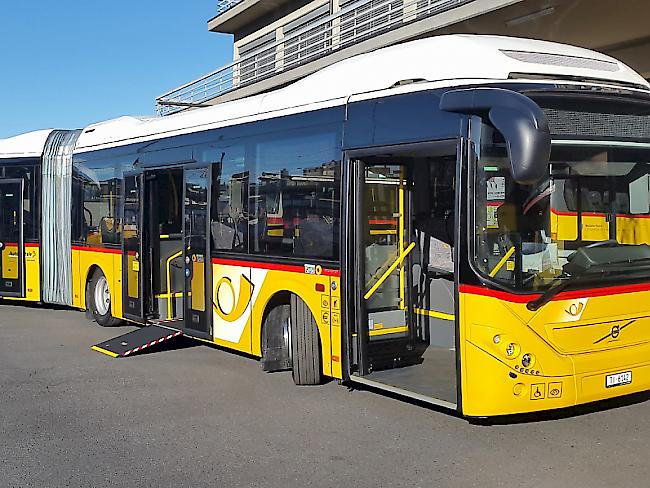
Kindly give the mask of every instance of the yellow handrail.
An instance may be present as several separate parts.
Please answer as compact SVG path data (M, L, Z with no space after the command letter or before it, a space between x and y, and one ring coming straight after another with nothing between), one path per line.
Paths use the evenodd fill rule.
M379 279L368 291L364 296L364 300L368 300L384 282L388 277L404 260L413 249L417 243L412 242L398 257L395 261L384 273Z
M513 245L507 252L503 257L497 264L489 274L491 278L495 276L500 271L503 266L512 255L515 251L515 247Z
M173 318L171 313L172 307L172 297L173 295L171 289L171 261L176 258L183 254L183 249L175 254L169 257L166 262L166 268L167 274L166 278L167 290L167 319L170 320Z

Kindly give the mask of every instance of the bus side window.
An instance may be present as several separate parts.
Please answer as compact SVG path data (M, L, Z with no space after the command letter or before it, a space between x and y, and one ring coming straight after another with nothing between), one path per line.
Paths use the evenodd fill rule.
M212 174L212 205L210 230L215 251L227 251L248 252L248 191L249 173L245 171L243 146L232 146L219 151L218 157L220 161L214 164Z
M116 171L114 161L94 161L92 167L81 164L77 165L75 179L80 191L79 202L83 220L82 228L75 233L81 232L81 238L91 245L112 244L120 244L122 224L118 215L120 207L121 195L121 184Z
M289 136L264 137L255 142L255 174L251 175L250 188L251 223L250 227L251 253L300 258L312 258L328 260L338 260L340 208L340 144L337 131L306 129L294 132Z

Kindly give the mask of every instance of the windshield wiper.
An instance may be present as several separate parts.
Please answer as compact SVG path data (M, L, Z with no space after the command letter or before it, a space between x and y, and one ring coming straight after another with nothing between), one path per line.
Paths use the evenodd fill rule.
M594 278L612 274L623 271L628 271L631 266L636 270L643 271L650 269L650 257L636 260L615 262L609 263L605 266L602 266L599 272L585 272L572 275L562 274L554 279L550 288L537 298L528 302L526 306L528 310L536 311L551 300L559 293L564 290L567 286L584 278L588 281ZM557 283L554 287L553 283Z
M552 283L550 288L548 289L537 298L528 302L526 305L527 309L531 311L536 311L551 300L555 296L566 288L570 284L575 282L584 275L579 274L571 276L564 274L554 278L555 287Z

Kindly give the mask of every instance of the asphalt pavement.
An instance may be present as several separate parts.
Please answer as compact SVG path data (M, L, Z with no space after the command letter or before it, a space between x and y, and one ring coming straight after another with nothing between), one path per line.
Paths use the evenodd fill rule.
M89 349L94 344L135 328L104 329L86 319L82 312L0 304L0 487L286 487L502 487L641 488L650 486L650 396L643 395L558 414L502 420L495 424L474 424L448 413L370 390L350 389L333 382L317 387L295 387L288 373L264 374L257 360L186 339L162 349L126 359L112 359Z

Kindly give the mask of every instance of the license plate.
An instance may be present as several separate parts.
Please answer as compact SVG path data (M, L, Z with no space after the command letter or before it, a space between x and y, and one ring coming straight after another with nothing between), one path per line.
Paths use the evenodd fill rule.
M619 373L606 376L606 387L609 388L617 386L626 385L632 383L632 371L627 372Z

